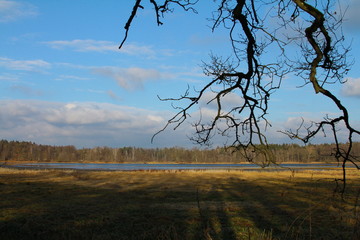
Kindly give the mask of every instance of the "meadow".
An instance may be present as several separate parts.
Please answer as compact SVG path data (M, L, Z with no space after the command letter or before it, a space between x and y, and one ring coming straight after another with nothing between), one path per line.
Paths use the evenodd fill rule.
M326 171L305 171L301 172L283 171L276 172L216 171L151 171L121 172L58 170L25 170L0 168L0 239L207 239L269 239L360 239L360 180L358 171L349 171L347 188L343 198L333 191L336 187L335 178L341 177L341 171L336 170Z

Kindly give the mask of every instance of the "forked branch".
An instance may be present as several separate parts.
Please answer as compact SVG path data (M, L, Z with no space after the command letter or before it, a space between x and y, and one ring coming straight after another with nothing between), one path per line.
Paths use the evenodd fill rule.
M350 48L343 45L344 38L341 31L337 31L342 24L343 16L335 15L332 10L334 0L314 0L312 5L306 0L274 0L268 1L246 0L218 0L218 6L212 17L213 24L212 31L222 27L228 30L232 55L226 58L212 55L210 62L203 65L204 74L212 79L198 91L190 91L189 86L182 96L175 98L161 98L159 100L186 103L182 106L172 105L177 112L156 135L172 125L176 129L190 117L196 105L211 94L212 98L205 103L215 105L217 109L212 117L202 116L193 125L195 129L195 135L191 138L195 143L209 145L214 138L222 136L227 139L227 147L237 151L241 151L250 162L261 158L262 164L268 164L276 160L269 149L266 130L271 125L267 118L270 97L281 85L282 80L290 74L302 77L306 85L311 84L316 94L320 94L331 100L340 112L338 116L331 118L327 116L322 121L314 122L307 127L303 121L296 131L291 130L281 131L293 139L299 139L306 144L321 133L329 131L336 145L334 156L343 167L343 185L342 192L346 185L346 163L349 162L359 169L358 157L352 155L352 148L354 135L360 135L360 132L351 125L348 110L334 93L327 89L328 84L343 83L351 64L346 60ZM195 7L197 1L185 0L149 0L155 11L157 24L162 25L161 19L164 14L173 10L170 6L177 6L187 11L191 10L196 12ZM130 25L134 18L140 5L141 0L137 0L125 28L126 32L125 37L120 46L125 42ZM339 131L340 125L345 127L347 138L346 148L340 148ZM239 101L233 105L229 105L225 99L235 95ZM294 57L293 49L296 43L300 54Z

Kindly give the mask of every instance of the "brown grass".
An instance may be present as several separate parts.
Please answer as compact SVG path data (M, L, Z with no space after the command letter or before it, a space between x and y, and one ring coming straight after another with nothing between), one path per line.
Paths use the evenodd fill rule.
M341 171L267 172L214 171L197 172L193 171L113 172L94 172L67 170L19 170L0 168L0 239L231 239L360 239L358 230L359 222L360 201L357 197L360 186L359 172L354 171L348 174L348 187L343 201L339 195L334 193L335 184L334 179L341 176Z

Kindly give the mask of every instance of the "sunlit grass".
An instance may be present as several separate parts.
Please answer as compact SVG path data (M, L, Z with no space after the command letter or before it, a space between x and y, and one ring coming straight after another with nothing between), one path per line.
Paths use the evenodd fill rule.
M121 172L58 170L21 170L0 168L0 188L1 192L0 211L0 239L349 239L358 237L359 217L359 203L356 198L360 185L359 172L353 171L348 173L348 185L343 201L339 194L334 194L335 184L334 179L342 176L340 171L316 171L293 172L289 171L267 172L225 171L153 171Z

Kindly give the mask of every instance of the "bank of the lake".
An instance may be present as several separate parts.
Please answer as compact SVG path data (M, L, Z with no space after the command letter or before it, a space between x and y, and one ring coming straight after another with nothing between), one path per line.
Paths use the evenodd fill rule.
M0 168L0 187L1 191L0 212L0 239L211 239L266 239L358 239L359 219L357 196L360 185L359 171L348 170L348 186L342 202L340 195L334 194L334 178L341 178L341 171L305 171L301 172L287 171L276 172L212 171L185 171L179 172L155 171L119 172L64 170L28 170Z
M319 163L303 164L305 163L291 163L271 164L267 166L249 163L226 164L212 163L204 163L200 164L196 163L188 164L190 163L149 163L145 164L137 163L69 163L65 162L53 163L24 163L19 162L15 163L1 165L4 167L27 169L71 169L75 170L104 171L151 171L172 170L176 171L193 170L197 171L214 170L231 170L254 171L270 171L299 170L334 170L342 168L339 164ZM348 168L352 168L353 166L349 164Z

